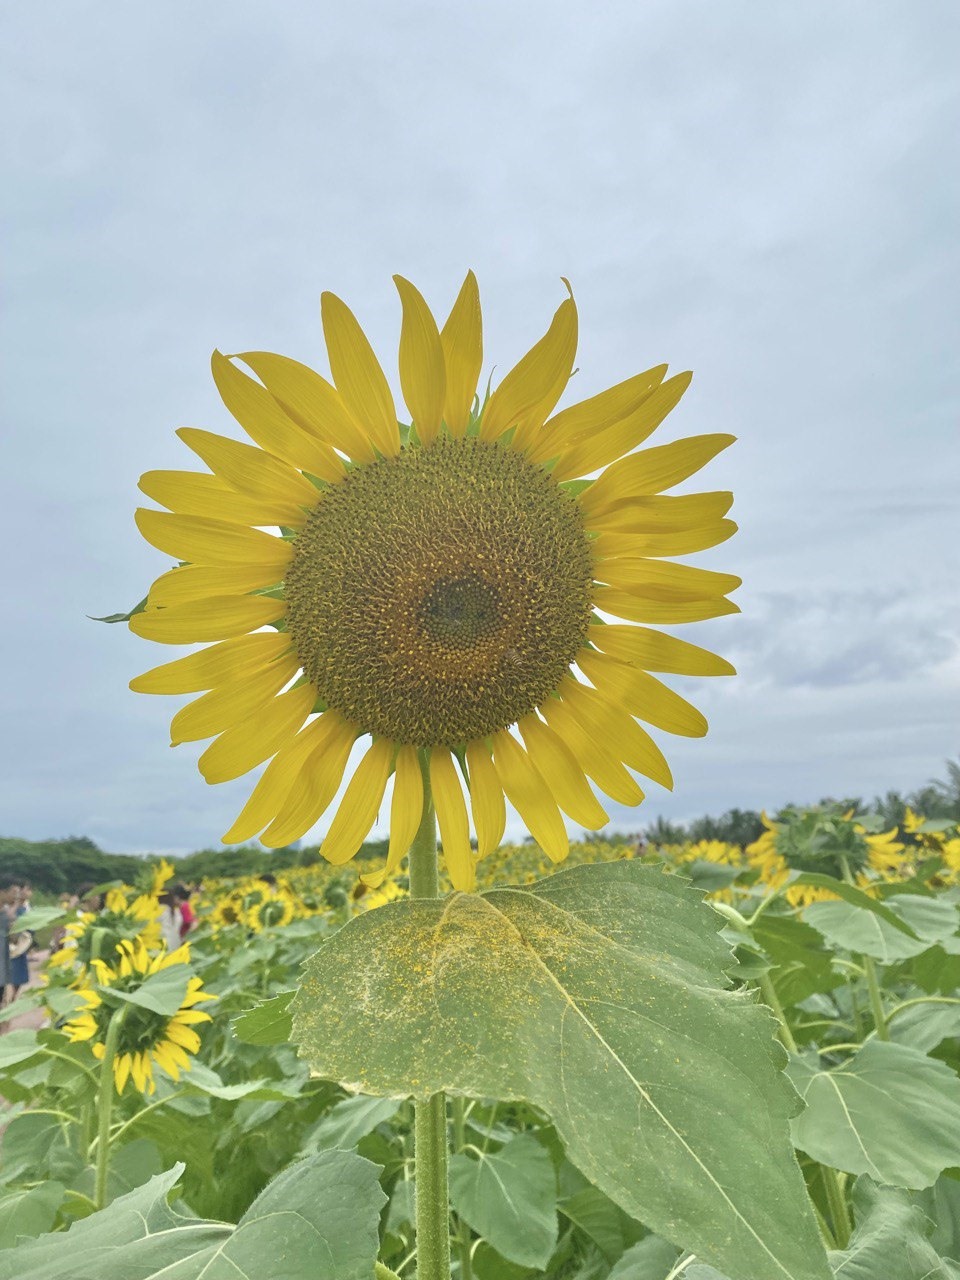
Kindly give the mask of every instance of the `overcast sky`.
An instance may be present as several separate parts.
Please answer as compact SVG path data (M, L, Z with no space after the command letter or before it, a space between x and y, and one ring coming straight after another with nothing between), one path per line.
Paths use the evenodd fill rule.
M634 830L642 821L919 786L960 751L959 280L960 9L955 1L771 4L678 0L613 3L408 3L38 2L3 9L3 463L0 490L5 585L0 744L0 833L32 839L85 833L108 849L182 851L216 843L249 793L251 778L208 788L194 767L201 746L167 747L173 700L130 694L127 679L173 654L87 618L131 606L168 562L139 538L132 521L141 471L193 465L173 430L184 423L233 433L207 372L210 350L276 349L325 369L317 299L330 288L354 308L396 384L399 306L390 275L408 275L444 315L468 266L478 273L485 316L485 370L506 371L543 331L571 278L582 324L575 400L661 361L696 371L693 386L658 438L727 430L740 438L706 473L705 488L733 488L742 533L698 562L743 576L742 615L677 630L738 664L735 680L675 681L710 717L707 739L663 741L677 780L673 795L653 785L641 811L613 808L616 825Z

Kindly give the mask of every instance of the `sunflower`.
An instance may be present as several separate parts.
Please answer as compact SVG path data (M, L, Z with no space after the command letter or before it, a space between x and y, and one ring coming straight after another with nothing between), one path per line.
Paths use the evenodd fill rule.
M76 963L84 970L95 957L112 959L123 940L139 940L148 951L155 952L162 948L162 933L158 917L160 909L157 899L149 895L140 895L128 903L127 894L123 889L111 889L105 894L103 911L97 912L84 912L66 925L60 948L50 956L48 963L51 967L66 967Z
M265 928L270 929L282 927L290 923L294 919L295 907L292 897L287 893L264 892L249 908L246 914L246 923L257 933Z
M198 1052L200 1041L194 1025L211 1020L210 1015L195 1008L196 1004L217 998L202 991L202 979L191 975L179 1010L170 1017L133 1004L123 1004L124 1019L113 1064L116 1091L121 1094L129 1077L141 1093L155 1091L153 1064L158 1065L175 1080L192 1065L188 1054ZM106 1035L110 1020L117 1013L117 1003L110 1000L109 989L125 993L137 989L153 974L172 966L186 964L189 960L189 948L186 944L173 952L152 958L142 943L124 940L118 947L119 957L114 967L99 959L92 962L99 987L107 989L104 994L92 986L81 988L79 994L86 1007L62 1028L72 1042L89 1041L95 1058L104 1059Z
M395 276L402 307L398 378L413 423L399 425L388 381L353 313L333 294L322 295L321 314L333 383L291 358L263 352L213 356L212 375L224 404L254 444L188 427L177 433L210 471L152 471L141 477L141 491L168 510L140 509L136 522L147 541L181 563L158 579L129 625L138 636L168 644L214 643L133 680L136 692L202 695L173 716L172 743L213 738L198 762L207 783L230 781L270 761L224 841L284 846L302 837L326 812L342 783L355 742L366 742L320 850L335 865L352 859L378 816L389 778L394 777L386 867L368 878L374 885L395 871L418 828L429 781L451 882L461 890L475 884L468 805L481 857L495 849L504 831L506 798L551 860L563 860L569 845L561 810L582 827L598 829L608 818L587 779L618 803L635 805L644 798L634 771L670 788L672 775L660 748L638 721L684 736L702 736L708 727L701 713L652 674L731 675L727 661L648 625L693 622L739 611L726 597L741 579L668 559L719 545L734 532L729 492L667 494L732 442L730 434L700 435L635 452L678 402L692 377L657 366L555 414L574 367L578 315L571 295L561 303L546 333L480 404L476 391L482 360L481 314L475 277L469 273L442 329L412 283Z

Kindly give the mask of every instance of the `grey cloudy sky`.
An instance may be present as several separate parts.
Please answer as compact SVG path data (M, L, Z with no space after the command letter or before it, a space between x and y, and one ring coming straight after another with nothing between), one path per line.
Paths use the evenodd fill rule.
M196 747L167 748L172 701L130 694L126 680L167 655L126 633L85 619L130 605L168 562L139 539L131 520L142 470L192 465L172 431L183 423L231 432L207 372L210 350L275 349L323 367L317 298L327 288L347 299L392 374L400 319L391 273L408 275L442 313L471 265L481 281L487 362L504 372L542 332L570 277L581 313L577 399L664 359L697 377L661 437L730 430L741 440L707 471L706 487L735 489L740 535L699 562L743 575L742 614L681 632L730 656L742 673L733 681L677 681L712 721L707 740L665 742L678 784L672 796L654 786L642 811L614 810L619 826L724 809L920 785L960 749L958 342L960 187L960 9L954 1L756 3L668 0L576 6L565 3L224 3L38 3L5 6L2 56L4 273L2 534L5 547L0 832L30 838L85 832L109 849L185 850L216 842L248 794L250 779L210 789L195 771Z

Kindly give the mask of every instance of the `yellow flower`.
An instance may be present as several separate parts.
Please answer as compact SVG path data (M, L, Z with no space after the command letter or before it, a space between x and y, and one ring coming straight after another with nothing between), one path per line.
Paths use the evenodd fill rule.
M247 922L252 929L258 932L265 928L269 929L282 927L290 922L294 916L294 902L288 893L280 893L264 892L258 901L253 904L247 913Z
M183 563L157 579L129 627L142 637L169 644L214 643L135 679L130 687L147 693L203 693L172 718L172 742L215 738L199 759L207 782L226 782L270 761L224 841L284 846L309 832L338 794L355 741L369 739L320 850L335 865L351 860L376 820L391 773L394 779L387 866L365 878L375 887L396 870L420 822L427 771L453 886L470 890L475 881L468 803L481 857L499 845L508 799L553 862L569 851L562 811L591 830L608 820L587 779L620 804L638 804L644 795L629 768L670 788L672 776L660 749L638 721L687 737L706 733L705 717L651 672L718 676L734 669L711 653L652 628L736 613L728 598L739 577L671 562L670 557L712 548L733 534L730 493L668 494L733 441L728 434L694 436L636 452L678 402L692 376L659 366L555 413L574 367L578 316L572 296L561 303L546 333L480 405L475 395L482 362L481 314L475 278L470 272L442 329L413 285L396 276L402 307L398 374L413 425L400 427L387 380L354 315L331 293L322 296L322 320L334 383L287 357L261 352L212 359L220 397L254 445L189 427L177 432L209 472L153 471L141 477L140 488L168 510L141 509L136 520L146 540Z
M217 998L203 991L201 978L190 976L179 1010L170 1017L131 1004L125 1005L113 1068L116 1091L121 1094L129 1078L140 1093L153 1093L156 1087L153 1075L154 1062L175 1080L192 1065L188 1055L198 1051L201 1042L194 1026L210 1019L210 1015L193 1006ZM113 966L97 958L90 962L99 986L126 992L137 989L153 974L169 967L189 963L189 946L185 944L167 955L151 956L146 947L138 940L123 940L117 947L118 958ZM62 1029L72 1042L89 1041L95 1058L104 1059L107 1028L116 1012L94 987L84 987L78 992L85 1005Z

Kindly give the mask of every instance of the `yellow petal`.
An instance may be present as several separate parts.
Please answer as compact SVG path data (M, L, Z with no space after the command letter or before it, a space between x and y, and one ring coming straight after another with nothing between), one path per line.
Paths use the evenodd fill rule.
M737 532L738 525L733 521L724 519L705 525L671 532L639 533L601 532L591 541L591 548L598 561L610 557L665 557L690 554L709 549L726 541Z
M542 462L557 456L568 448L621 421L634 411L663 380L668 366L663 364L635 376L597 395L566 408L547 422L528 451L531 461Z
M295 468L261 448L195 428L182 427L176 433L216 476L240 492L265 502L290 502L302 508L313 509L320 495L316 487Z
M350 413L362 426L378 449L387 457L399 453L400 441L396 412L389 386L377 359L361 327L348 307L332 293L324 292L321 296L321 316L331 369L338 392Z
M175 1021L171 1021L166 1028L166 1038L176 1045L181 1047L190 1053L196 1053L200 1046L200 1039L197 1033L190 1028L180 1025Z
M252 712L278 694L299 670L299 661L296 655L292 656L254 674L247 674L235 681L221 685L197 699L176 713L170 725L171 745L212 737L247 718Z
M391 811L388 853L385 866L376 872L361 875L360 879L371 888L378 888L386 878L394 874L407 853L419 827L423 814L423 779L417 749L410 745L403 745L397 755Z
M561 680L557 690L576 718L600 741L610 742L617 755L629 767L669 789L673 787L672 774L662 753L654 741L635 721L630 715L598 693L567 676Z
M354 857L377 818L390 772L394 751L393 742L387 739L379 739L372 744L357 767L349 783L326 836L320 846L320 854L335 865L343 864Z
M664 624L673 624L705 620L740 612L739 605L718 596L703 600L684 601L680 600L659 600L604 586L598 586L593 589L593 599L595 607L602 611L634 622Z
M609 466L591 486L578 496L585 513L590 515L607 510L636 496L652 495L673 487L699 470L736 439L733 435L719 433L686 438L633 453Z
M706 734L708 726L705 717L688 702L648 673L595 650L582 649L576 663L601 694L625 708L632 715L667 732L681 736L700 737Z
M201 773L207 782L212 784L237 778L274 754L296 734L314 705L316 693L312 685L304 684L287 691L262 708L257 709L251 716L222 733L201 755L198 764Z
M726 595L738 588L743 583L739 577L684 564L678 564L650 559L612 559L602 561L594 566L595 578L607 583L613 588L659 601L684 601L703 600Z
M279 575L274 568L207 566L184 565L162 574L151 586L148 595L148 607L166 608L221 595L241 595L277 585Z
M570 377L576 352L577 338L577 312L572 297L561 303L547 332L505 377L487 403L481 420L480 435L483 440L494 440L511 428L518 427L514 443L516 447L526 447L533 432L540 427L559 399Z
M400 295L403 315L399 351L399 366L401 389L421 443L430 444L439 433L445 402L446 378L443 350L436 322L425 301L413 284L396 274L393 278Z
M284 412L266 389L234 366L230 359L215 350L211 363L214 380L224 405L250 438L263 449L299 469L327 482L336 483L344 477L343 463L331 448L303 429Z
M469 270L449 316L440 334L446 368L446 390L443 417L451 434L460 438L466 431L482 365L482 319L477 282L473 272Z
M292 557L292 543L258 529L247 528L224 521L198 516L188 516L139 508L135 514L136 523L143 537L153 546L176 559L200 564L239 567L275 567L280 576Z
M245 352L237 357L251 368L285 412L306 431L345 454L356 462L373 461L375 452L366 432L349 412L335 388L318 373L299 362L278 354L263 352Z
M435 806L444 860L451 883L455 889L464 892L472 892L475 886L475 859L470 845L467 812L460 783L451 754L445 747L431 748L429 770L431 787Z
M318 740L300 768L286 797L281 803L276 816L260 839L269 847L282 847L300 838L313 827L331 803L340 785L353 744L358 734L357 727L334 711L328 711L321 718L323 729L317 731Z
M574 716L566 704L555 698L550 698L538 709L552 729L566 742L586 775L594 781L604 793L619 803L634 806L642 802L644 793L635 780L607 747L601 745L601 741Z
M161 1042L153 1047L152 1054L155 1062L176 1081L180 1079L180 1070L175 1058L172 1056L171 1049L176 1047Z
M641 627L616 624L594 624L590 629L588 637L591 643L623 662L649 670L674 674L708 676L736 674L734 667L724 659L700 647L660 632Z
M242 674L253 672L284 656L291 649L290 638L286 633L264 632L223 641L200 651L157 667L133 679L129 686L134 692L160 694L176 694L202 691L233 680Z
M545 780L557 805L575 821L589 829L598 829L608 821L608 816L593 794L573 753L560 736L533 713L518 721L518 726L531 761Z
M304 520L304 510L294 502L269 502L254 500L229 488L214 476L203 472L167 471L158 470L145 473L140 479L139 487L145 495L178 514L206 516L246 526L269 526L284 525L298 527Z
M638 496L598 514L591 514L586 521L588 529L615 534L657 534L683 531L710 524L726 515L734 500L731 492L717 491L713 492L678 496L646 495Z
M562 454L553 472L554 477L558 482L584 475L612 463L640 445L662 422L679 401L692 379L692 373L686 371L662 383L628 416L576 444Z
M556 803L546 782L523 748L506 730L492 736L493 762L498 778L507 798L517 811L537 843L554 863L561 861L568 855L569 843L565 827Z
M310 755L316 750L326 751L339 718L336 712L328 712L318 717L301 730L294 739L280 749L267 766L246 803L232 826L222 837L222 842L228 844L244 842L252 838L277 817L296 782L299 772Z
M130 1058L131 1070L134 1085L139 1092L145 1092L147 1084L147 1077L145 1065L146 1054L136 1053L127 1056Z
M131 1055L128 1053L124 1054L119 1054L114 1061L114 1075L117 1094L122 1093L129 1077L132 1061Z
M483 859L498 847L503 836L505 825L505 804L503 792L489 750L483 742L473 741L467 745L466 754L473 821L478 843L478 856Z
M173 608L149 608L129 619L129 629L138 636L161 643L184 644L223 640L238 636L276 621L286 613L285 602L264 596L243 595L215 597L183 604Z

